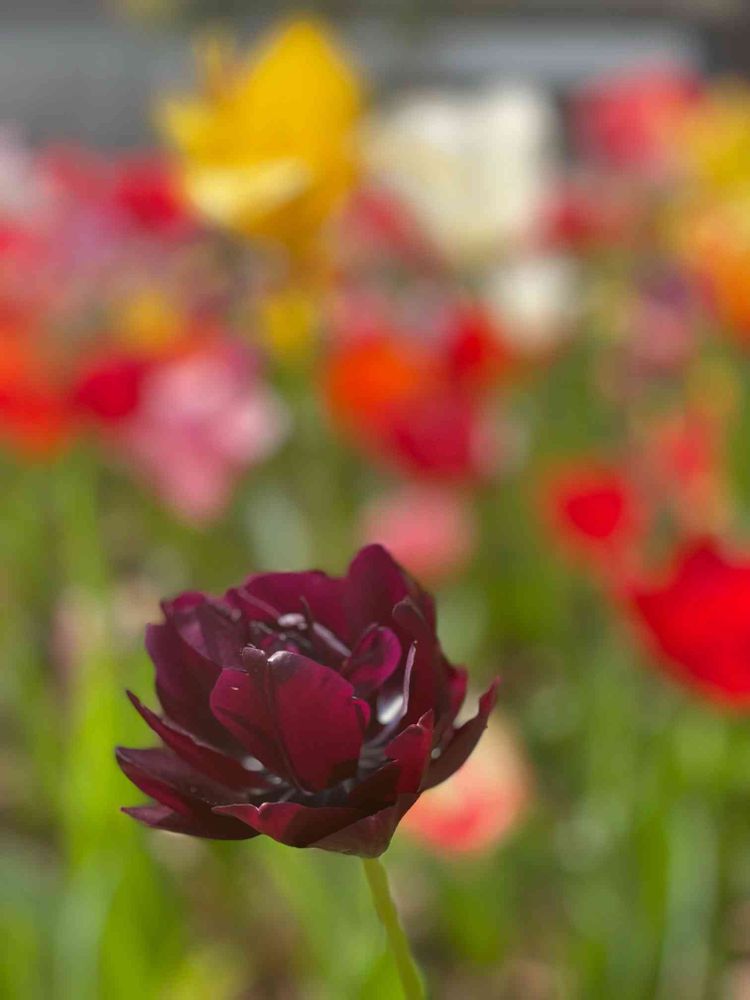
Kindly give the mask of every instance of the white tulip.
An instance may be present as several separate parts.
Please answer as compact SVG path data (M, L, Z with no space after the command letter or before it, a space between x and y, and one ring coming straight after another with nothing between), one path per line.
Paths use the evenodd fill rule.
M374 172L412 208L422 225L448 256L460 262L472 262L502 252L533 234L546 200L554 164L556 124L553 108L541 91L521 85L495 87L473 95L437 92L406 98L371 124L365 144L367 158Z
M491 271L485 278L482 289L483 300L503 332L504 340L526 354L544 353L568 332L575 317L577 297L577 271L573 260L557 255L528 256L509 261Z

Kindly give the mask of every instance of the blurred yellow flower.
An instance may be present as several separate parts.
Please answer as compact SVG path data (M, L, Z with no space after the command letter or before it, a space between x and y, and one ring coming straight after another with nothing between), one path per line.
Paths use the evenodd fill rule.
M268 296L260 303L260 334L265 347L276 360L282 363L294 364L305 360L310 354L315 346L319 320L319 310L313 296L298 288L286 288Z
M700 276L709 293L715 315L730 334L746 342L750 336L750 148L750 88L738 81L715 86L697 106L685 123L680 140L680 150L685 182L673 194L664 213L664 228L668 247L677 252L694 272Z
M750 88L740 83L722 85L714 89L687 120L684 137L685 163L689 179L700 189L715 196L726 196L747 189L750 184Z
M204 88L199 97L164 101L159 112L160 123L182 158L184 188L190 201L210 220L248 236L283 244L294 252L306 248L352 186L357 168L353 135L361 107L361 90L356 76L322 27L309 20L294 20L268 39L250 61L233 61L216 41L203 52Z
M130 297L118 308L120 337L124 344L133 349L157 352L169 344L180 334L185 318L172 300L156 289L146 289Z

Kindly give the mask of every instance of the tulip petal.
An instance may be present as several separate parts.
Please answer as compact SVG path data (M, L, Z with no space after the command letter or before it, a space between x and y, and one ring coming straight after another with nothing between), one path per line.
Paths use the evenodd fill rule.
M399 779L397 793L416 792L420 790L426 771L430 763L433 737L433 715L429 711L418 722L407 727L388 744L385 756L399 765Z
M385 751L386 763L371 775L358 783L351 791L347 800L350 805L371 812L394 803L399 794L418 792L431 759L433 736L433 722L431 713L427 713L418 723L408 727L389 743Z
M227 817L218 816L211 812L203 816L186 817L161 805L146 805L135 807L123 807L122 812L154 829L208 839L223 840L241 840L253 838L259 834L246 825Z
M435 613L433 601L392 557L382 545L374 544L362 549L351 563L346 580L346 611L351 635L356 638L372 623L391 624L393 608L407 597L413 599L434 632L435 624Z
M358 697L366 698L383 685L398 667L402 657L402 648L397 636L391 629L383 627L372 627L365 631L349 657L345 660L340 669L341 675L351 682Z
M677 551L665 577L631 582L623 593L643 630L644 638L662 667L679 680L720 703L741 707L750 701L750 629L747 624L750 619L750 565L745 557L731 557L722 551L717 541L712 539L697 539Z
M468 674L465 668L453 666L446 661L445 666L447 677L447 682L449 701L449 719L451 722L455 719L463 704L466 696L468 683Z
M385 851L401 818L419 797L415 794L401 794L393 804L370 815L363 816L361 810L345 807L316 807L293 803L268 803L258 807L243 804L217 807L215 812L222 816L230 816L240 819L253 829L289 846L298 847L315 847L320 849L364 857L377 857Z
M187 647L171 624L150 624L146 630L146 649L155 666L157 695L166 715L182 728L209 744L225 750L232 743L227 732L219 724L210 709L209 698L220 672L218 668Z
M489 716L495 704L499 679L496 678L479 700L478 713L456 731L439 756L430 766L422 790L431 788L445 780L463 765L473 750L487 725Z
M381 745L398 731L409 707L412 674L416 653L416 644L412 643L402 670L381 687L375 699L375 711L370 728L370 735L375 737Z
M393 618L401 635L415 646L415 654L409 693L409 705L405 718L408 723L417 721L425 712L433 709L437 726L440 730L450 709L446 663L433 628L419 606L411 597L407 597L393 608Z
M353 686L334 671L296 653L278 652L267 658L260 650L248 647L244 656L245 670L223 670L211 695L211 707L218 720L269 770L305 790L322 790L356 774L363 737L369 718L369 705L353 697Z
M329 834L309 845L318 849L362 857L378 857L387 849L398 824L407 811L418 800L418 794L401 794L394 804Z
M347 797L348 804L366 813L370 814L394 803L400 780L400 769L399 764L393 761L387 761L368 777L358 782L351 791Z
M190 592L170 601L163 602L162 607L166 618L186 645L196 654L219 668L232 667L241 668L241 651L247 641L247 624L238 611L226 603L195 592Z
M206 776L228 787L246 790L251 788L260 790L268 787L269 782L261 773L249 770L238 760L203 744L165 719L161 718L141 703L136 696L128 692L129 699L141 716L162 741L184 761Z
M254 830L288 846L301 848L309 846L318 840L362 818L362 811L350 807L311 806L290 802L277 803L265 803L260 806L242 804L217 807L215 811L218 815L235 817Z
M243 587L231 592L233 601L251 617L258 619L258 601L266 610L266 616L273 609L273 620L290 613L304 614L306 604L314 619L338 636L346 635L346 622L344 616L344 580L332 577L320 571L259 574L248 578Z
M184 815L191 815L203 806L211 806L231 802L233 794L230 790L196 771L169 750L160 748L136 749L117 747L116 758L121 769L133 784L146 794L171 809Z

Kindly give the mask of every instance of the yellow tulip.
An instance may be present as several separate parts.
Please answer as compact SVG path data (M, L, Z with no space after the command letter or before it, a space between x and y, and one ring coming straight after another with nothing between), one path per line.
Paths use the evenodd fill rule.
M360 115L361 93L357 78L324 30L313 21L295 20L273 35L248 62L231 61L216 43L203 55L204 87L199 97L164 102L160 110L161 125L180 155L185 193L200 213L216 224L238 231L246 236L279 243L296 252L307 247L352 186L357 171L353 131Z
M175 340L183 328L184 318L174 302L162 293L154 289L145 289L122 302L117 312L119 320L118 327L122 342L128 346L137 350L157 353Z
M688 116L679 139L684 183L673 192L664 214L664 231L668 245L709 281L716 311L728 328L748 330L750 321L750 295L746 292L750 261L750 88L741 83L727 82L714 87Z
M292 287L272 293L261 302L259 312L259 329L262 342L271 355L280 363L292 366L307 359L312 352L316 343L316 335L320 317L315 298L300 287Z
M685 165L688 178L707 195L718 197L736 194L738 190L747 190L750 185L750 89L740 83L719 85L688 119L684 136Z

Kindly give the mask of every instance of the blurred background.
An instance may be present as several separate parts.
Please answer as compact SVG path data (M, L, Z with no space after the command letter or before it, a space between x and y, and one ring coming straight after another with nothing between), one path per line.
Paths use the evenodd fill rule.
M0 996L179 1000L399 998L399 988L355 860L266 842L216 844L145 830L118 811L140 797L114 767L113 746L149 744L124 689L156 705L142 635L163 597L193 588L219 593L254 571L316 567L341 574L358 545L379 540L437 596L440 635L449 658L468 667L473 691L499 672L500 705L476 754L451 781L425 795L404 821L385 860L406 925L435 1000L750 999L750 179L750 12L741 0L665 0L661 3L336 2L285 9L238 0L30 0L0 15L0 829Z

